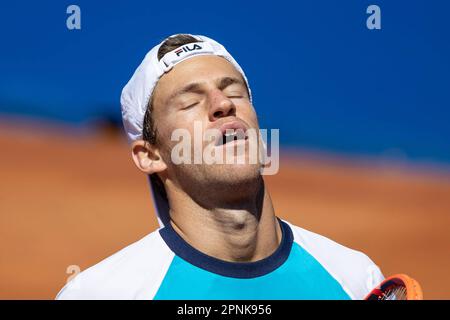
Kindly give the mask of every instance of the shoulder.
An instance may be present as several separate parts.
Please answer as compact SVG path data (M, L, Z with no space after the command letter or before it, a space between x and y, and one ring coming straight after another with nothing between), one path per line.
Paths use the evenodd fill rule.
M295 242L305 250L319 262L324 268L342 287L352 299L363 299L370 291L373 288L381 282L384 278L379 268L368 256L361 252L349 248L339 244L332 240L320 235L291 224L285 221L291 227Z
M165 244L157 230L84 271L79 274L62 289L55 298L59 300L88 299L150 299L154 296L173 258L174 254Z

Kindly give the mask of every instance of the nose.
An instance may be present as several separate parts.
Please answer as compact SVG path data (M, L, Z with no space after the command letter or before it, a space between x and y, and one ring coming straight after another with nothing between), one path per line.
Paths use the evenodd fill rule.
M231 99L224 95L220 90L217 90L211 94L211 103L209 113L209 121L215 121L221 118L231 116L236 116L236 107Z

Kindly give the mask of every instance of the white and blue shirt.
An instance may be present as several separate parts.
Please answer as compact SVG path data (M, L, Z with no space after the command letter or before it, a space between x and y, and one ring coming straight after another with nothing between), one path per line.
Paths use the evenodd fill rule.
M227 262L207 255L193 248L177 234L170 224L149 234L145 237L79 274L59 292L56 299L210 299L363 299L370 290L383 280L383 276L377 266L363 253L347 248L322 236L292 225L285 221L279 220L282 231L282 240L276 251L267 258L254 262Z

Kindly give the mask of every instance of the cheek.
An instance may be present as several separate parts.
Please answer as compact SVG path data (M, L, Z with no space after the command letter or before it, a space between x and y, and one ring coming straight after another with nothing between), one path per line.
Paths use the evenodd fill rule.
M251 104L246 104L245 106L239 107L237 109L237 117L240 118L248 123L251 127L255 127L257 128L259 127L257 117L256 111L255 110Z
M195 117L186 113L182 116L178 115L177 116L173 115L167 118L161 131L161 143L166 152L171 151L171 149L182 141L185 141L194 137L194 123L200 120ZM199 125L204 125L202 121Z
M188 131L193 138L196 131L201 133L207 128L209 124L209 120L207 112L203 106L197 106L188 110L171 115L171 120L170 122L172 130L179 129L183 129L183 131Z

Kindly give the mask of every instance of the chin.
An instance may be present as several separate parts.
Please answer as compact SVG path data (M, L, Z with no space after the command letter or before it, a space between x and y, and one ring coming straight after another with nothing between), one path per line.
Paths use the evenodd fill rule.
M197 202L201 203L207 199L212 197L219 201L225 201L225 203L231 203L235 201L239 201L245 198L251 197L256 195L261 185L262 177L260 171L261 165L257 164L223 164L219 165L203 165L189 168L192 170L182 170L177 174L180 182L184 189L195 198Z
M211 178L221 184L229 185L232 187L236 187L242 185L246 185L251 184L259 181L261 175L260 170L261 166L256 164L255 165L243 164L225 164L218 167L219 168L215 168L214 172L210 172L210 178Z

